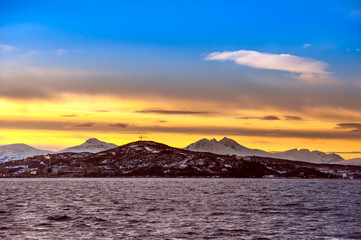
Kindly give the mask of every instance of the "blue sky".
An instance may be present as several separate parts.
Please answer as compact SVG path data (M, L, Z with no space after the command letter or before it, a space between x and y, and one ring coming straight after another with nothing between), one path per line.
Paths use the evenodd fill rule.
M262 51L297 53L297 47L310 42L317 52L329 50L335 53L349 48L353 50L359 47L361 18L360 13L361 5L360 1L337 1L333 0L317 1L168 1L21 1L14 1L2 1L0 23L2 28L10 28L7 32L1 31L2 41L11 43L15 41L27 47L36 47L40 43L46 46L78 47L83 44L100 44L104 43L167 47L196 48L204 51L217 49L222 50L252 49ZM25 38L19 40L20 35Z
M169 75L186 74L187 78L200 79L214 79L205 73L209 71L214 75L221 75L230 81L236 81L235 75L242 78L255 79L265 78L265 74L271 77L284 78L284 72L277 72L240 66L227 62L226 64L203 61L207 54L215 52L245 50L276 54L288 54L324 62L327 66L327 71L332 73L332 77L345 81L357 81L361 73L361 50L361 3L357 1L318 0L312 1L135 1L2 1L0 5L0 44L12 46L17 51L0 52L3 59L20 61L25 64L50 67L111 69L139 73L140 70L159 79ZM19 58L19 55L33 56ZM232 72L228 76L225 71Z

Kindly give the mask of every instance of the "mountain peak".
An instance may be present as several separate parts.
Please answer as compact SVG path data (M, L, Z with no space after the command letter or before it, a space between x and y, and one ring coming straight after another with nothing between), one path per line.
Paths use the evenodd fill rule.
M118 146L114 144L101 141L95 138L91 138L87 140L83 143L84 144L79 145L64 149L65 150L60 151L61 153L64 152L89 152L94 153L99 152L113 148L118 147Z
M86 144L93 144L104 143L104 142L99 140L96 138L91 138L85 141Z
M223 139L219 141L221 143L225 145L225 144L229 145L227 144L232 144L233 145L234 144L241 145L239 144L235 141L232 139L225 137Z
M232 139L225 137L222 140L218 141L215 139L210 140L206 139L202 139L196 142L191 144L184 149L188 150L202 152L209 152L223 155L227 155L250 156L254 155L261 156L269 156L270 154L266 152L260 150L247 148L239 144L235 141Z

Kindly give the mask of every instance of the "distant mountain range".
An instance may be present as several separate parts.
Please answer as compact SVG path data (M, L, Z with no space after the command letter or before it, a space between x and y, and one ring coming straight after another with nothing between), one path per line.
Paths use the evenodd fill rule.
M0 163L0 177L212 177L253 178L336 178L361 179L361 166L346 166L338 164L318 164L265 157L246 157L212 154L214 153L197 152L171 147L160 143L145 141L138 141L108 150L97 153L63 153L49 154L49 156L38 156L30 157L24 160L10 161L4 163Z
M256 149L251 149L246 147L239 144L235 141L226 137L219 141L215 139L210 140L206 139L202 139L196 142L191 144L184 149L199 152L209 152L217 154L227 155L246 156L253 156L270 157L291 160L308 162L313 163L335 163L345 161L342 157L334 153L328 154L318 151L310 151L307 149L302 149L300 150L294 149L283 152L274 152L272 153Z
M206 139L202 139L186 147L185 150L200 152L208 152L223 155L234 155L243 157L248 156L255 156L269 158L274 158L299 161L314 163L323 163L349 165L361 165L361 159L359 158L349 160L345 160L340 156L336 154L328 154L318 151L310 151L307 149L299 149L301 150L293 149L282 152L268 152L261 150L248 148L229 138L224 137L222 140L218 141L215 139L210 140ZM20 160L39 155L53 154L57 152L47 151L49 150L42 150L23 144L13 144L7 145L0 146L0 163L16 160ZM115 148L119 146L101 141L95 138L92 138L87 140L82 144L64 149L56 153L81 153L85 152L92 153L96 153Z
M339 162L338 163L338 164L347 165L352 165L361 166L361 158L355 158L353 159L346 160Z
M25 144L12 144L0 146L0 163L9 161L25 159L26 158L35 156L40 155L52 154L57 152L45 150L41 150L30 146ZM107 143L99 140L95 138L91 138L82 144L77 146L75 146L61 150L59 153L63 153L68 152L75 153L86 152L95 153L110 149L117 147L117 145L111 143Z

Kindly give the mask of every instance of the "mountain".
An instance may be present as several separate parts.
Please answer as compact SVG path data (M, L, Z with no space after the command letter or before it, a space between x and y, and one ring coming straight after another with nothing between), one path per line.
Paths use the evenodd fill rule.
M45 155L53 152L45 150L40 150L25 144L9 144L11 145L6 145L0 146L0 163L10 161L23 159L28 157L32 157L38 155Z
M209 152L217 154L227 155L248 156L252 156L271 157L291 160L308 162L315 163L336 163L344 160L342 157L336 154L328 154L318 151L312 151L312 152L307 149L302 149L300 150L294 149L283 152L277 152L271 153L256 149L251 149L243 146L239 144L235 141L226 137L219 141L215 139L210 140L206 139L202 139L196 142L191 144L185 148L187 150L201 152Z
M196 142L191 144L185 148L184 149L192 151L201 152L207 152L224 155L250 156L270 157L272 155L269 153L261 150L255 149L251 149L243 146L239 144L235 141L226 137L225 136L222 140L218 141L215 139L210 140L206 139L202 139Z
M20 177L90 177L220 177L273 178L361 178L361 167L357 166L347 166L332 164L316 164L278 159L261 157L243 157L191 151L170 147L166 145L154 142L146 141L138 141L98 153L61 153L53 154L46 156L37 156L23 160L11 162L0 163L0 176L7 177L17 176Z
M307 149L302 149L298 150L296 149L292 149L284 152L278 152L272 153L273 157L292 160L308 162L315 163L336 163L344 160L342 157L334 153L328 154L318 151L311 151Z
M117 145L111 143L107 143L99 140L95 138L91 138L91 139L86 140L83 144L67 148L60 151L59 152L59 153L70 152L76 153L85 152L95 153L118 147Z
M355 159L344 160L340 162L337 163L339 164L346 165L350 165L361 166L361 158L353 158Z
M18 160L38 155L45 155L51 153L55 153L47 150L40 150L25 144L12 144L0 146L0 163L9 161ZM117 145L111 143L107 143L99 140L95 138L91 138L84 143L80 145L64 149L64 150L60 151L61 153L66 152L72 152L76 153L83 152L87 152L94 153L99 152L117 147Z

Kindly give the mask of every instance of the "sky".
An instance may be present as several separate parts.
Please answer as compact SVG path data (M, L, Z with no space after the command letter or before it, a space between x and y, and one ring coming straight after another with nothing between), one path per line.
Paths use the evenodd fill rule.
M361 2L356 0L232 1L80 1L43 1L1 0L0 8L0 144L25 143L42 149L57 150L80 143L92 137L119 145L139 140L141 134L148 140L157 141L176 147L183 147L202 138L231 138L243 145L268 151L282 151L294 148L305 148L327 152L340 152L344 158L361 157L361 121Z

